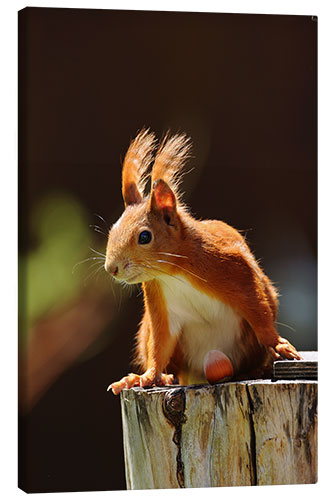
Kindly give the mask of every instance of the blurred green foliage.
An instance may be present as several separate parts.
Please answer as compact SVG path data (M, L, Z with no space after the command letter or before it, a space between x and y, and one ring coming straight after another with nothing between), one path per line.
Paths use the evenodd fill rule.
M24 276L24 290L21 290L24 307L20 313L25 315L24 321L26 325L25 332L43 315L53 307L62 305L77 295L82 284L82 277L79 273L72 273L73 266L81 260L86 258L88 250L92 240L92 235L89 229L89 217L77 200L67 193L54 193L44 198L31 213L30 222L30 230L33 231L38 242L37 247L27 255L20 257L20 270Z

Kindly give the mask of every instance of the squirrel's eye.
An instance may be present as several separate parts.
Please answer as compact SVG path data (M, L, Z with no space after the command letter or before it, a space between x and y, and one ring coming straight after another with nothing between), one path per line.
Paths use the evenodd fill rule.
M151 231L145 230L139 234L138 243L141 244L147 244L151 241L152 237Z

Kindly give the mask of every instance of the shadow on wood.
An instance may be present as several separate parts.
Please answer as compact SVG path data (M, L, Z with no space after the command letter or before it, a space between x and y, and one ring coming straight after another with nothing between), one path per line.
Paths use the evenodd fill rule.
M253 381L219 384L215 385L156 387L147 389L137 388L122 391L121 398L127 489L135 489L288 484L316 483L317 479L317 381L281 381L257 380Z

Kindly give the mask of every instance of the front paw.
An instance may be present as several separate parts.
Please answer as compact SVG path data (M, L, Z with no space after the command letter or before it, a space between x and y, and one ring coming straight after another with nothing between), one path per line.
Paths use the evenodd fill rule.
M289 343L289 341L283 338L279 337L279 342L273 347L269 347L270 354L271 354L274 360L289 359L296 359L298 360L303 359L302 358L293 345Z
M119 381L110 384L106 391L108 391L112 390L113 394L118 395L124 389L129 389L135 386L140 386L140 376L132 373L127 376L124 377Z
M107 390L111 390L116 395L120 394L123 389L129 389L135 386L145 387L149 387L155 385L160 386L169 385L173 385L175 382L175 377L171 374L166 374L162 373L157 375L155 369L148 369L143 375L131 374L122 378L120 381L110 384Z

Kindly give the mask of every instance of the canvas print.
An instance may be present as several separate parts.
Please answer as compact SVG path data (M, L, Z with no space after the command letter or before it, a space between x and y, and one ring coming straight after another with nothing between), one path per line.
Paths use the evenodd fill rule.
M27 492L49 492L300 484L317 482L317 17L307 16L37 8L26 8L18 13L19 58L19 487Z

